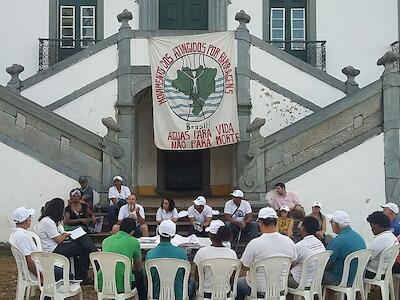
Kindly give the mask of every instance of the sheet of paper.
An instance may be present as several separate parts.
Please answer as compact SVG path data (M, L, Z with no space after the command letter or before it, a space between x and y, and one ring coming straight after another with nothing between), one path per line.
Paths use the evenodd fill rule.
M72 231L67 232L70 233L70 237L74 240L75 240L86 234L87 234L83 229L82 227L79 227Z

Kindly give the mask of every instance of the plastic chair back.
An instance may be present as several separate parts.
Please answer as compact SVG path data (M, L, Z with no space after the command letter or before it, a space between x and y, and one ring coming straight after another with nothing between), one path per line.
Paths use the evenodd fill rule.
M99 265L99 269L102 273L102 291L99 290L98 276L95 271L94 282L94 288L97 293L101 293L104 298L117 298L118 296L115 274L117 263L121 263L124 264L124 291L129 293L132 289L131 288L130 276L132 272L131 267L131 262L129 258L123 255L114 253L106 252L92 252L89 256L93 270L97 270Z
M36 232L30 232L32 236L33 240L37 247L38 251L42 251L42 246L40 238Z
M18 280L22 279L23 281L30 282L37 284L38 284L37 279L33 274L29 271L25 256L22 253L15 245L11 245L11 250L14 257L17 265L18 275Z
M308 288L312 291L316 291L321 289L322 280L325 269L330 257L334 253L330 250L325 250L325 251L310 256L305 259L303 263L301 277L299 285L297 289L304 290ZM315 272L310 286L306 285L309 273L309 269L314 266Z
M375 276L372 280L381 280L381 276L385 274L385 278L391 279L392 275L392 268L394 264L399 253L400 245L400 244L396 244L392 246L387 248L383 251L381 252L378 264L378 268Z
M363 249L354 252L350 254L345 258L344 265L341 282L338 286L344 288L348 287L347 283L349 278L350 266L353 260L357 261L357 267L354 280L352 286L363 290L363 284L364 274L366 267L373 252L367 249Z
M257 298L257 292L265 292L264 299L280 299L282 296L287 294L288 287L287 283L292 260L290 257L282 256L278 256L265 259L259 260L253 263L250 268L251 284L251 293L250 298L255 299ZM265 273L263 275L266 279L266 291L261 291L257 289L257 277L256 272L261 270Z
M230 279L234 271L235 273L233 285L233 293L230 294L231 298L235 298L236 294L237 282L241 267L242 263L239 259L227 258L213 258L211 259L207 259L199 262L198 266L199 280L199 287L198 292L199 298L203 298L204 294L204 286L205 274L206 268L210 268L212 275L212 288L211 299L227 299L227 294L231 293L230 284ZM229 288L227 291L227 286Z
M151 274L151 270L155 268L159 276L160 282L160 289L159 300L175 300L175 289L174 287L176 274L179 269L184 269L183 288L183 300L188 300L188 283L190 272L190 264L188 261L184 260L168 258L161 258L157 259L153 259L145 261L145 268L147 276L148 282L148 299L154 299L153 290L153 282Z

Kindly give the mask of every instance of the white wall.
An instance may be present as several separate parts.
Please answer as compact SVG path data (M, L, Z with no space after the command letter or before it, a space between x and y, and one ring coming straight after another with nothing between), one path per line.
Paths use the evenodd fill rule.
M322 107L323 107L345 96L343 92L322 81L317 78L306 73L270 54L263 51L253 46L250 49L250 61L252 70L262 76L277 84Z
M133 18L134 19L129 22L132 29L139 29L139 6L138 1L128 0L104 0L104 39L118 32L119 26L120 28L121 23L119 23L117 19L117 15L125 9L132 12Z
M235 16L239 11L244 10L251 18L251 19L247 26L251 34L256 36L262 39L263 25L263 19L262 0L251 0L247 1L241 0L231 0L232 4L228 5L228 30L235 30L239 26L239 22L235 20Z
M0 35L1 39L0 44L0 85L5 85L11 78L5 71L6 67L10 66L15 63L19 64L24 66L25 70L19 78L24 79L33 75L37 72L38 68L39 37L48 38L48 34L49 26L48 22L49 18L49 0L35 0L33 5L33 0L0 0Z
M64 97L94 81L102 77L111 73L117 69L117 63L118 59L117 54L117 49L116 45L113 45L95 54L90 56L75 64L53 75L22 91L21 95L41 105L46 106Z
M37 223L37 220L40 215L40 209L45 203L53 198L58 197L67 200L70 190L75 187L80 187L78 182L52 169L30 157L0 142L0 162L3 172L0 172L0 179L3 187L0 191L0 199L2 199L2 206L0 213L0 242L7 242L11 231L11 229L15 226L12 217L13 211L18 207L24 206L36 209L36 214L33 219L32 226ZM32 180L35 178L41 178L37 180Z
M322 203L322 214L331 213L337 210L345 210L350 216L353 228L365 238L367 242L371 240L373 236L369 225L366 221L367 216L374 211L381 210L380 205L386 202L385 197L384 152L384 147L383 134L380 135L369 140L349 151L323 164L288 182L287 183L287 190L293 192L299 196L301 203L304 207L307 214L311 212L311 207L313 202L318 201ZM329 224L326 224L330 234L332 234ZM267 197L272 193L270 192Z
M313 113L312 111L266 87L253 80L250 83L250 88L252 108L251 113L251 122L257 117L266 119L265 125L260 130L262 136L268 136L293 123Z
M56 113L81 126L89 130L98 135L103 136L107 134L107 128L102 124L101 119L107 117L111 117L116 121L116 113L115 104L117 100L117 80L115 79L98 88L55 110Z
M377 60L387 51L391 50L390 44L399 39L398 32L398 17L397 0L391 0L379 1L373 0L337 0L333 1L317 1L317 40L327 40L327 72L332 75L342 80L347 79L341 72L342 68L348 65L352 65L361 71L360 75L356 79L360 86L364 86L379 78L383 71L383 68L376 65Z
M148 44L148 40L146 39L132 39L131 42L131 65L150 65L149 51Z

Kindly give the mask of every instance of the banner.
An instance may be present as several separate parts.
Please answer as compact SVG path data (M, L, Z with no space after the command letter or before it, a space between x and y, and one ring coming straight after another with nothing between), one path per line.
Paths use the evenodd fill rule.
M220 32L188 36L149 38L149 45L152 81L154 130L155 144L157 148L167 150L191 150L202 149L238 143L240 139L237 110L234 46L234 32Z

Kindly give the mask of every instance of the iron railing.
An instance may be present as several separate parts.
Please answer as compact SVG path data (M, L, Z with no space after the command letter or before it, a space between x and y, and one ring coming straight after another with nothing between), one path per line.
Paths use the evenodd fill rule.
M99 40L83 39L53 39L39 38L39 71L47 69L50 66L84 49L97 42Z
M398 41L396 41L391 44L392 50L393 52L400 53L400 42ZM400 60L396 60L398 61L395 61L393 66L395 71L399 72L400 70Z
M285 51L306 62L321 70L326 71L326 41L266 41L269 43Z

